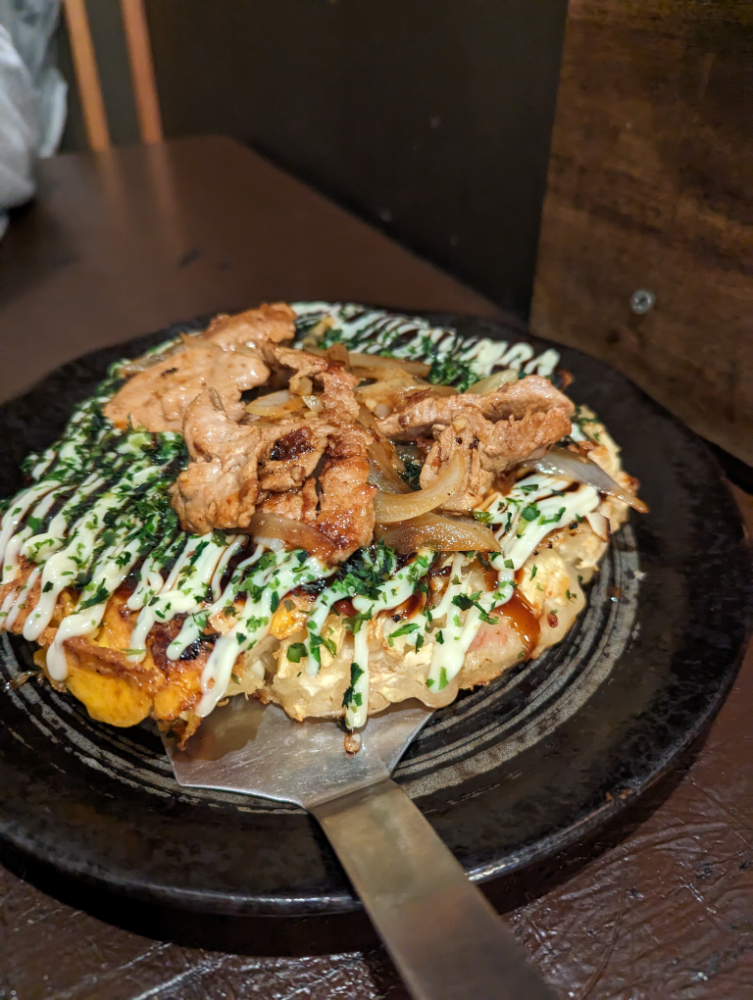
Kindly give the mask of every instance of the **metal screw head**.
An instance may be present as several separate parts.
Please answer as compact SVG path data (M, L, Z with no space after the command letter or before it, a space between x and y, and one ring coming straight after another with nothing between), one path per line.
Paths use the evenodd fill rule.
M635 314L642 315L651 310L655 303L655 296L653 292L647 289L638 289L632 295L630 299L630 305L631 309Z

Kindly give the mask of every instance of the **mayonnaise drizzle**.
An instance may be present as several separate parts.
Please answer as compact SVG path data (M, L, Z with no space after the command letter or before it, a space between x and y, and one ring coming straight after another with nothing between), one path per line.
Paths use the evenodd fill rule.
M24 555L31 560L37 562L45 561L65 544L68 527L74 511L90 497L96 494L106 483L106 479L94 472L77 488L58 512L51 520L46 530L34 535L31 543L25 547Z
M179 531L176 536L165 546L163 550L150 553L145 559L140 572L138 584L126 603L129 610L134 611L140 610L157 594L161 592L166 582L161 572L161 567L173 563L175 573L175 566L180 564L180 553L185 551L185 533Z
M23 491L15 497L8 512L4 515L0 535L0 558L4 558L6 548L12 536L21 523L31 506L47 493L52 491L57 483L47 481L36 484Z
M237 595L239 587L247 570L261 558L266 548L262 545L258 545L250 557L242 561L236 568L224 591L219 594L213 604L205 610L195 612L186 618L179 634L168 646L167 655L170 660L178 660L190 645L197 640L212 617L233 603ZM214 575L214 579L221 578L228 560L225 556L232 550L237 551L244 542L240 538L228 548L220 560Z
M434 558L434 553L423 552L418 554L408 563L378 588L379 595L376 599L357 595L352 598L352 602L357 611L372 618L388 608L398 607L412 595L420 578L427 572ZM353 688L353 692L346 706L346 725L352 729L365 725L368 712L369 682L369 653L365 629L361 628L354 634L354 663L360 670L360 674Z
M280 599L293 588L320 578L328 572L327 568L316 559L299 550L265 553L270 558L260 559L258 570L250 575L244 583L249 596L236 624L228 633L217 640L202 673L202 697L196 712L203 717L209 714L224 695L231 679L233 667L239 655L255 646L269 631L273 604L277 605Z
M131 469L84 514L73 527L67 547L47 558L42 574L42 593L34 611L27 619L23 632L25 639L35 640L49 624L61 591L74 583L78 574L89 567L96 542L107 523L108 517L128 502L130 491L148 483L160 474L161 468L149 467L145 469ZM65 660L60 639L60 654L52 653L56 664L54 680L62 680L66 675ZM66 637L89 634L88 630L77 632L75 628L90 629L88 617L86 626L82 620L68 626ZM85 602L98 586L92 581L83 587L81 602ZM105 569L103 580L108 576ZM60 632L60 628L56 637L56 643Z
M299 318L299 326L307 331L323 319L331 317L338 339L345 343L350 350L376 354L386 351L395 356L422 360L455 358L471 362L477 376L482 378L495 366L522 370L526 373L551 377L560 359L559 352L550 348L535 357L533 346L523 341L512 344L487 338L464 336L451 327L434 327L428 320L369 309L353 304L334 304L323 302L300 302L292 305Z
M142 662L146 654L146 639L153 626L158 622L168 622L178 614L190 613L202 605L208 587L225 547L224 541L217 543L212 535L190 537L164 588L141 610L131 637L131 651L127 657L133 662Z
M431 613L433 621L441 624L442 644L435 639L427 684L433 690L440 691L456 676L463 664L465 656L483 621L484 613L491 616L492 609L506 604L514 594L514 573L521 568L546 535L595 509L599 503L598 493L592 487L583 485L560 496L551 495L571 485L569 481L538 474L520 479L508 496L492 498L481 513L489 516L487 523L502 525L496 534L501 548L501 553L489 553L488 557L499 574L495 591L482 593L467 611L464 620L451 602L459 595L467 596L470 592L468 581L461 583L462 556L455 558L450 575L450 581L441 602Z
M211 589L214 600L218 602L221 592L221 583L229 562L243 547L247 539L245 535L231 535L226 539L229 543L218 563L213 577L211 583Z
M12 581L16 576L20 568L20 553L27 540L31 537L32 533L30 527L23 527L16 534L12 536L6 546L5 555L3 562L2 581L3 585Z
M431 663L426 687L440 692L456 675L462 667L465 656L482 623L482 610L488 614L496 604L504 602L494 600L489 593L481 594L478 599L481 609L474 604L467 610L464 622L457 608L451 604L448 609L445 623L437 631L442 633L443 642L437 641L435 632ZM457 585L449 584L447 589L452 599L459 594L468 595L469 589L467 579L465 584Z
M71 637L93 634L100 626L109 598L146 551L153 549L162 527L178 522L175 514L154 502L168 466L185 451L181 436L173 434L153 435L140 431L117 432L101 413L101 405L115 389L113 380L103 382L95 395L75 409L61 441L25 464L35 482L15 497L3 519L0 540L3 558L2 584L12 584L24 561L33 566L23 587L10 591L3 603L4 628L12 625L34 589L39 589L36 601L23 623L23 636L36 641L50 624L62 590L69 588L80 593L78 606L59 626L46 659L51 678L64 681L68 670L64 644Z
M5 627L10 628L13 624L20 610L25 608L26 595L31 592L39 576L39 569L35 568L20 589L15 602L9 605L7 612L4 605L3 611L6 611Z

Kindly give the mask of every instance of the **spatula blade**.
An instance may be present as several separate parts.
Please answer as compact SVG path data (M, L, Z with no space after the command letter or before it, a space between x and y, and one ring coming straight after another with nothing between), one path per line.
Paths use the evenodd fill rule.
M433 713L415 700L400 704L370 718L363 733L361 750L352 756L345 753L342 730L331 720L309 719L302 723L293 722L279 706L262 704L255 700L235 696L205 719L185 750L179 750L173 740L164 739L178 784L240 792L297 804L305 808L388 777L411 741Z

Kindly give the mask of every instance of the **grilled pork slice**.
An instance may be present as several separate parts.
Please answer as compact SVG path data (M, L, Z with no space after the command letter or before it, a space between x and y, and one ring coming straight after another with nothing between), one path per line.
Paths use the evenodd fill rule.
M174 507L184 528L198 534L204 534L214 529L247 528L254 513L261 488L285 491L302 485L315 468L327 445L327 433L334 428L315 419L303 425L300 420L290 419L271 424L255 423L243 424L232 420L223 407L220 397L210 389L198 396L187 409L183 431L191 460L187 469L180 474L172 489Z
M420 476L421 488L426 488L435 480L441 469L459 453L464 458L466 471L462 485L444 506L448 510L467 511L477 506L490 491L495 477L526 458L542 453L571 432L570 416L575 408L571 401L540 376L529 376L486 395L478 395L471 392L443 397L429 396L397 406L391 414L376 422L379 433L396 441L409 442L432 435L435 442L429 451Z
M264 304L258 308L233 315L219 314L210 324L203 334L204 338L214 343L225 351L242 349L250 347L260 349L270 344L277 344L294 338L296 313L285 303L281 303Z
M295 314L287 305L269 305L234 316L219 316L203 335L184 338L183 344L170 349L165 356L153 363L148 355L131 364L130 370L139 369L107 404L103 410L118 428L142 427L151 432L181 432L186 411L195 398L211 386L218 395L231 419L239 420L246 414L241 401L242 393L265 384L270 379L270 370L263 358L260 348L293 338Z
M331 436L325 464L319 480L321 491L319 511L314 521L315 527L330 540L336 551L335 561L341 561L361 547L369 545L372 540L375 522L373 499L377 489L367 483L370 469L367 453L368 445L371 435L362 428L354 426L337 429Z
M216 391L228 413L238 420L245 414L240 398L244 391L263 385L268 379L270 372L259 352L249 349L249 353L227 352L207 341L192 346L133 376L104 408L105 415L120 429L125 429L129 423L135 427L142 427L151 432L181 432L186 411L195 398L210 386Z
M359 380L340 363L333 363L325 356L314 355L306 351L284 347L270 347L264 352L268 362L279 369L289 369L294 373L290 379L290 391L302 395L309 395L303 390L309 386L303 385L304 380L308 380L312 391L314 386L321 387L321 392L317 397L326 417L339 425L352 424L358 416L359 406L353 391L357 385Z
M309 524L324 536L328 562L341 562L359 547L370 544L374 529L373 486L368 485L369 467L367 452L370 434L362 428L347 425L337 428L317 417L284 419L273 423L235 423L225 412L218 396L208 389L189 406L184 423L184 433L191 460L172 488L173 505L185 530L202 535L214 529L248 529L259 504L262 512ZM323 459L317 486L313 473ZM258 533L264 535L264 527L260 524Z

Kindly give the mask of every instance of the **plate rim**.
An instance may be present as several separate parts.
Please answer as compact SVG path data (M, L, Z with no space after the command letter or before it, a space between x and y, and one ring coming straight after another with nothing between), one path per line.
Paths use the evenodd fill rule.
M704 458L716 471L739 525L743 525L741 544L748 561L747 586L740 600L741 619L745 618L745 635L732 657L711 702L695 718L694 723L665 752L660 763L638 790L624 798L616 797L573 822L537 840L534 845L524 845L498 861L466 868L472 881L482 882L521 872L560 851L566 850L634 805L672 771L679 760L707 733L735 682L753 634L753 541L744 530L744 522L717 458L706 441L612 365L582 351L533 334L514 317L497 319L433 310L402 310L364 304L364 308L382 309L395 315L416 316L457 328L459 333L467 323L486 331L481 336L506 332L542 346L572 352L615 371L650 407L703 452ZM133 878L125 879L112 872L95 873L87 862L77 865L35 846L31 839L10 833L0 813L0 838L17 850L70 877L111 892L182 909L213 914L293 917L353 912L362 908L359 900L351 894L341 893L291 899L277 895L242 896L226 892L168 887ZM114 359L127 355L132 345L167 337L174 326L195 327L208 319L205 315L114 345L96 348L52 370L18 394L0 405L0 412L38 391L49 378L95 356L108 355ZM415 798L419 808L426 795ZM308 821L317 830L315 821L309 815Z

